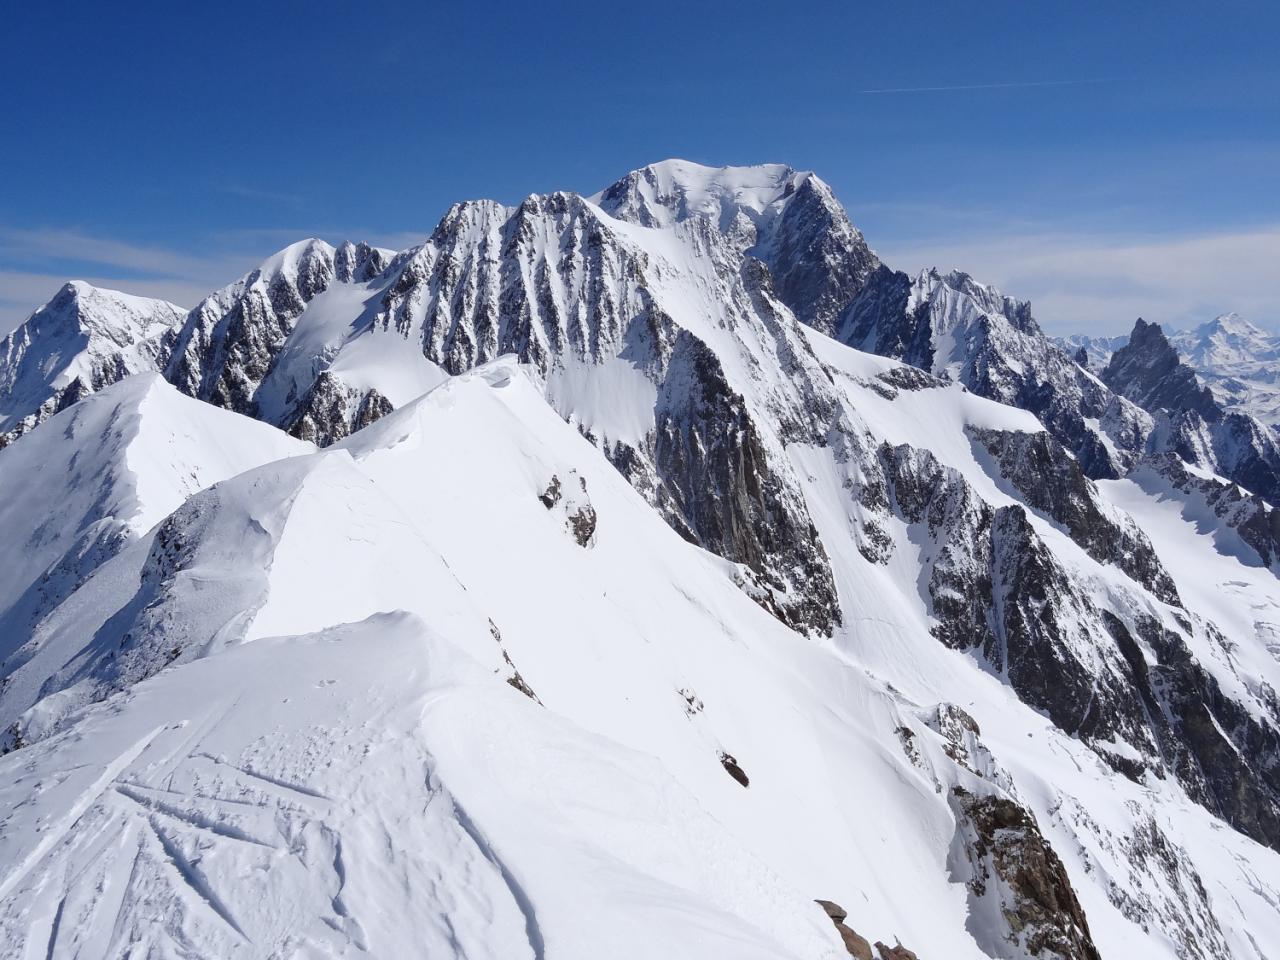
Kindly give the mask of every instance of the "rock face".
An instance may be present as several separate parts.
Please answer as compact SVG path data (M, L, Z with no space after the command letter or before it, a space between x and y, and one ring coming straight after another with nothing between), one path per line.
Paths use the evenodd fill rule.
M1078 462L1047 433L1035 433L970 429L970 433L998 462L1002 475L1010 482L1027 505L1044 513L1062 528L1091 556L1103 563L1113 563L1161 600L1174 605L1180 604L1176 588L1147 537L1130 518L1105 505L1092 481L1087 478Z
M1003 943L985 944L993 956L1010 958L1031 957L1047 960L1101 960L1083 911L1061 861L1045 839L1033 817L1015 801L1001 796L977 796L958 786L952 789L951 796L958 821L958 828L972 871L967 884L974 899L996 898L1010 933Z
M816 901L824 910L835 926L848 953L857 960L874 960L870 943L844 923L848 913L840 905L830 901L821 899Z
M716 170L680 161L669 161L636 170L593 198L612 216L648 227L667 226L695 218L704 218L770 269L778 298L803 322L831 335L842 310L861 290L880 263L832 193L829 186L812 173L798 172L780 165Z
M1276 728L1280 715L1266 690L1260 702L1273 713L1270 722L1253 720L1251 712L1225 696L1191 656L1185 637L1147 615L1125 620L1090 597L1036 531L1024 506L990 507L960 474L942 465L928 451L885 447L880 452L886 488L863 491L872 505L881 499L919 532L913 535L928 544L924 581L935 619L934 636L949 646L973 651L1009 682L1022 700L1044 712L1057 726L1090 744L1115 770L1137 780L1147 771L1176 777L1197 801L1258 841L1277 847ZM1061 525L1088 551L1124 570L1167 603L1177 603L1176 592L1146 539L1127 517L1108 517L1071 459L1046 457L1050 447L1032 435L973 432L975 439L989 446L1006 476L1021 476L1029 501ZM1144 654L1132 640L1130 631L1142 632ZM1037 474L1043 483L1028 486Z
M255 391L267 375L276 356L308 302L326 290L335 278L335 251L329 244L313 239L291 245L238 282L209 297L194 309L177 335L164 375L186 394L244 414L255 412Z
M323 371L318 377L287 419L280 425L295 437L315 443L319 446L327 446L374 422L392 411L393 407L390 401L375 388L362 392L348 386L328 371Z
M572 472L563 485L558 476L553 476L548 484L538 497L547 510L563 516L565 528L579 546L586 547L592 545L598 518L587 492L586 478Z
M1077 457L1086 475L1095 479L1120 477L1138 459L1152 424L1148 414L1115 394L1074 362L1061 348L1042 334L1026 301L1014 300L958 271L946 274L926 269L914 279L882 266L873 273L857 298L849 304L837 330L838 339L858 349L889 356L962 384L977 394L1030 411L1037 416L1054 437Z
M1246 834L1275 849L1280 847L1280 701L1273 690L1267 692L1269 718L1259 718L1224 694L1216 680L1193 658L1184 638L1149 618L1139 618L1132 631L1113 615L1104 613L1105 622L1131 667L1133 683L1156 740L1172 771L1194 799ZM1155 655L1152 663L1144 655L1138 641Z
M1190 799L1246 836L1280 850L1280 704L1272 687L1261 598L1255 637L1233 622L1225 634L1160 537L1117 506L1126 476L1156 499L1179 499L1197 534L1213 533L1246 563L1273 566L1280 557L1280 522L1269 502L1280 458L1269 427L1220 405L1154 325L1141 324L1127 343L1064 349L1045 338L1027 305L959 273L898 274L879 262L821 179L780 166L715 169L674 161L639 169L592 198L552 192L510 207L484 200L455 204L421 245L396 255L360 244L296 243L186 314L155 307L80 341L93 296L73 286L6 342L0 385L36 404L3 408L11 439L132 370L157 368L187 396L265 421L329 450L314 456L334 471L372 434L393 448L415 435L405 418L423 398L450 410L457 385L481 379L496 395L518 384L576 452L543 463L532 449L509 472L532 529L554 538L540 554L604 564L626 530L608 463L591 477L568 464L594 446L679 536L706 551L690 579L734 585L781 622L817 641L788 649L797 662L832 644L890 678L908 660L915 685L940 662L1010 687L1008 710L1051 721L1057 749L1107 785ZM88 523L31 568L13 670L72 636L91 638L75 658L59 659L35 687L48 712L23 713L7 744L21 747L53 734L69 715L54 694L94 701L242 639L270 596L264 586L297 491L310 488L312 463L210 486L126 538L112 522ZM1097 952L1065 870L1093 862L1072 847L1049 848L1072 809L1035 807L996 765L971 714L946 701L912 715L886 681L894 763L923 786L936 837L955 838L971 896L1001 935L982 945L992 957L1092 958ZM1108 839L1113 857L1159 876L1127 899L1113 878L1104 897L1129 921L1168 931L1188 957L1226 955L1209 897L1168 822L1129 822ZM661 681L701 736L692 770L717 760L747 795L714 773L715 787L742 802L777 785L740 716L721 710L713 673L696 681L677 675ZM519 617L496 614L510 635L484 644L495 676L538 703L516 660L555 710L571 691L521 643ZM421 461L412 482L361 505L361 517L411 508L435 467ZM448 455L509 441L501 418L448 446ZM68 612L123 582L103 620L86 624ZM853 956L873 957L872 946L826 907ZM85 362L44 364L64 339ZM1074 810L1082 850L1103 835ZM333 484L354 498L370 484L347 473ZM214 558L233 552L245 562L208 577ZM575 570L584 598L597 596L587 565ZM875 943L881 959L913 956L905 947ZM281 504L270 516L256 507L274 489ZM34 547L54 543L39 530L22 534ZM659 525L654 542L686 550ZM731 637L750 647L759 630ZM709 609L712 628L733 631Z
M1158 324L1148 324L1139 317L1126 345L1116 351L1101 374L1102 379L1116 391L1149 411L1194 411L1210 424L1220 419L1223 413L1208 388L1200 384L1193 369L1182 362Z
M1244 413L1226 410L1179 355L1159 326L1138 320L1127 344L1116 352L1100 376L1110 387L1158 416L1159 424L1151 442L1154 451L1170 451L1187 461L1210 469L1273 503L1280 502L1280 439L1267 425Z

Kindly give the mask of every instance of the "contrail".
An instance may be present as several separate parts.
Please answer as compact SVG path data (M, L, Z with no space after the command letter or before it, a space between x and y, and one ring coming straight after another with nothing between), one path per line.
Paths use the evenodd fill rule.
M1109 82L1109 78L1099 78L1097 79L1079 79L1009 82L960 85L927 86L919 87L874 89L858 91L862 94L889 94L954 91L1063 86L1095 84Z

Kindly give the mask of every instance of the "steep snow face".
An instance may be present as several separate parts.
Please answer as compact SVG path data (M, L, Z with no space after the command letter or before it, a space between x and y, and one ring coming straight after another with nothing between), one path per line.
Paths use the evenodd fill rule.
M3 656L8 657L30 631L32 623L77 587L97 566L204 487L264 462L308 451L309 446L265 425L183 397L155 373L133 376L83 400L49 420L46 427L24 437L0 454L0 537L10 548L0 569L0 632L4 637Z
M132 296L77 281L66 284L53 299L34 313L0 343L0 445L7 434L9 441L79 398L134 373L155 369L166 338L181 321L186 311L168 302Z
M613 217L648 228L667 227L698 218L714 226L732 245L769 266L778 296L803 322L831 334L839 313L860 290L879 261L826 184L814 174L779 165L713 168L678 160L670 160L635 171L591 198Z
M1176 777L1193 797L1263 842L1276 845L1280 823L1278 715L1280 675L1263 636L1250 636L1260 655L1247 670L1224 660L1223 636L1212 609L1189 607L1141 525L1113 506L1029 415L964 393L953 384L898 367L883 367L814 333L814 346L859 414L875 458L828 459L822 451L795 446L810 508L837 573L842 609L850 612L842 634L857 629L856 644L880 633L886 639L886 675L917 671L904 648L904 636L932 636L948 646L968 652L1065 732L1088 744L1116 771L1136 779ZM1196 733L1207 709L1225 737L1212 746ZM868 623L857 615L869 597L878 597ZM958 690L934 687L936 699L957 699ZM1239 803L1242 789L1253 798Z
M1153 421L1143 410L1114 393L1040 332L1027 302L1014 300L960 272L922 271L914 280L881 266L843 315L835 338L858 349L893 357L960 383L982 396L1031 411L1079 461L1090 477L1118 477L1128 470L1141 454Z
M90 709L77 725L74 740L51 741L4 760L5 825L0 927L10 948L47 944L52 955L193 952L203 956L345 955L517 958L598 956L601 942L617 957L837 958L843 952L826 917L807 895L783 883L654 759L557 717L501 682L452 641L409 615L390 614L303 637L263 640L182 668L136 688L124 710ZM72 772L45 786L40 804L9 807L55 766Z

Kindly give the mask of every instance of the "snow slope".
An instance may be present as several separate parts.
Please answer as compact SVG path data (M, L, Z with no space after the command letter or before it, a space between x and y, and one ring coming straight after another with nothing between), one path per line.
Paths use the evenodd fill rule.
M258 467L194 497L80 588L83 611L132 610L135 590L179 654L153 663L131 642L79 678L132 672L132 681L100 706L53 695L28 716L31 745L9 755L0 912L12 949L115 954L132 937L154 954L396 956L421 943L443 956L597 956L604 941L613 955L644 957L839 957L839 941L814 898L840 901L857 931L935 957L1011 956L998 921L968 896L951 785L1027 802L1061 852L1103 955L1178 956L1179 944L1154 940L1107 893L1113 881L1168 912L1185 892L1130 873L1134 840L1151 820L1199 870L1232 956L1254 957L1246 935L1276 943L1267 880L1242 890L1238 870L1275 876L1278 856L1230 831L1167 785L1125 782L966 655L937 645L918 599L859 557L837 565L853 611L875 603L876 618L855 617L832 646L800 638L739 590L734 567L680 540L606 460L547 405L537 384L513 362L501 361L453 379L329 451ZM957 392L952 422L938 422L918 392L894 426L918 442L925 431L982 483L960 423L1030 427L1025 414ZM974 715L985 735L965 741L966 763L931 726L944 696ZM894 366L829 342L818 349L856 377ZM52 665L92 657L73 648L84 629L60 633ZM159 540L183 542L169 575L157 566ZM585 544L571 521L587 505L597 521ZM745 790L720 763L728 753L750 779ZM542 499L556 477L565 494L548 509ZM256 548L235 534L264 530Z
M0 460L0 539L11 546L0 569L0 623L5 637L0 656L8 656L29 630L32 619L52 608L100 564L202 488L264 462L305 452L311 447L261 423L185 398L155 373L134 375L89 397L50 419L47 428L34 431L6 449Z

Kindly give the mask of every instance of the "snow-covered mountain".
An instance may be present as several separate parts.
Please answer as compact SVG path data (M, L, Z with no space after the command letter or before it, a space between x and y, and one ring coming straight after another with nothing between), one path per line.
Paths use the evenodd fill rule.
M48 304L35 311L25 322L0 342L0 447L86 395L130 375L155 369L163 350L164 339L186 316L182 308L164 301L133 296L75 281L66 284Z
M31 548L0 583L5 641L0 698L0 941L9 955L578 957L1185 958L1260 960L1280 950L1280 522L1266 497L1218 475L1240 467L1215 448L1169 444L1172 399L1142 379L1140 356L1101 379L1041 333L1029 307L959 273L907 276L882 265L821 179L780 166L714 169L673 160L638 170L590 198L567 193L455 204L421 245L400 253L312 240L293 245L160 330L150 369L55 410L0 452L0 531ZM54 355L29 322L27 353Z

